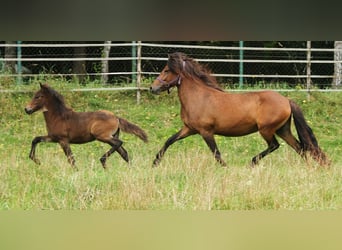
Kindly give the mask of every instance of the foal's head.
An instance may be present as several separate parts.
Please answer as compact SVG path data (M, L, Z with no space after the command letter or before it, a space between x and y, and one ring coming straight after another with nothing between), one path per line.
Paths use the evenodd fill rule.
M51 101L54 101L55 105L57 104L59 106L64 107L64 100L62 96L54 90L50 88L48 84L40 84L41 89L36 92L31 101L25 108L25 112L28 114L31 114L39 110L41 110L44 112L48 110L48 106Z

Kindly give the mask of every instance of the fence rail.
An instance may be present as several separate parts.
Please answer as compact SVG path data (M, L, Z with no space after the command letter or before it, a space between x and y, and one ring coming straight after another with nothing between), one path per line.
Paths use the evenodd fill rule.
M342 53L341 48L313 48L306 43L307 47L301 48L234 46L218 46L179 44L165 44L137 42L70 43L48 43L18 42L12 43L0 42L0 80L5 77L14 77L19 79L23 77L33 77L39 75L69 77L101 77L102 82L117 83L123 76L126 82L132 82L137 84L137 88L141 88L141 81L157 75L167 60L167 54L176 51L183 51L196 59L200 62L208 64L214 74L222 83L243 84L257 81L261 79L265 81L277 81L281 80L296 81L309 88L314 79L325 88L340 86L341 82L334 83L334 79L342 79L335 74L342 74L342 72L336 72L336 65L342 65L342 57L335 56ZM108 47L110 52L106 57L103 52L104 47ZM12 70L6 70L7 65L12 65ZM12 49L12 55L7 51ZM107 70L102 69L107 65Z

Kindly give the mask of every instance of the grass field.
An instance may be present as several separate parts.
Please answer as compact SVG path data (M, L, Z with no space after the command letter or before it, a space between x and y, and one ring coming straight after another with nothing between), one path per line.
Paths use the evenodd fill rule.
M92 111L100 109L106 109L138 125L148 133L150 142L146 144L133 135L121 133L121 137L132 161L129 167L118 154L113 154L107 161L108 170L104 171L99 161L100 156L108 149L108 145L98 142L71 146L76 160L78 172L71 168L59 144L38 144L37 155L42 164L37 165L27 157L34 136L46 134L44 119L40 112L29 116L25 114L24 107L30 100L34 91L38 89L39 84L21 87L32 92L8 93L1 93L0 98L1 114L0 141L0 209L36 209L127 210L143 209L152 210L333 210L342 209L342 111L342 93L323 93L313 92L309 101L305 92L283 92L302 107L306 118L316 135L320 145L332 161L331 170L320 169L314 162L306 163L290 148L281 141L281 148L262 160L256 168L252 169L248 167L252 157L266 148L266 144L257 133L252 135L236 138L216 137L219 148L229 167L223 168L217 164L203 140L197 135L176 143L169 148L158 168L152 168L153 159L168 137L178 131L182 125L179 114L179 104L175 89L168 95L154 96L146 92L142 92L140 105L137 105L134 91L119 92L115 91L69 92L68 88L81 88L77 85L63 82L52 81L51 86L62 93L65 97L67 104L77 111Z

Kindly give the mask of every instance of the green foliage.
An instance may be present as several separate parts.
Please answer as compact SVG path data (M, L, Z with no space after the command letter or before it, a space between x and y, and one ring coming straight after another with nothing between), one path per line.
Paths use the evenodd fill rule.
M0 114L1 120L0 135L0 209L130 209L223 210L275 210L279 209L298 210L329 210L342 208L341 157L342 140L340 136L342 116L340 109L342 102L342 93L312 93L310 100L304 92L285 92L281 93L296 101L302 108L307 120L312 127L323 150L329 155L333 163L330 170L321 169L314 163L307 164L290 148L282 141L280 149L263 159L253 170L248 167L251 159L254 155L265 149L266 145L258 134L235 138L216 136L217 143L229 168L223 168L216 163L210 151L200 136L196 135L176 143L169 148L158 168L152 169L152 162L155 155L169 137L180 129L182 125L179 114L180 107L176 91L156 96L146 92L142 92L140 105L136 104L136 93L132 91L107 91L73 92L68 90L83 87L70 82L49 79L49 83L63 94L68 105L77 111L93 111L99 109L106 109L140 126L148 133L150 142L145 144L135 136L121 133L121 137L131 159L129 166L115 153L108 160L108 170L104 171L99 161L100 156L108 150L108 146L99 142L71 146L75 156L78 171L72 169L58 144L39 144L37 148L37 156L41 161L42 165L37 165L27 157L33 137L46 134L45 124L41 112L27 116L23 109L39 86L34 84L20 86L26 92L4 93L0 95Z

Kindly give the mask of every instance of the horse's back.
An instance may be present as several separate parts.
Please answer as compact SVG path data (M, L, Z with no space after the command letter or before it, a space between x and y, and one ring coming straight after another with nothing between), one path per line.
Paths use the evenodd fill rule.
M263 91L259 92L259 96L260 100L259 101L259 105L262 112L266 112L272 115L272 114L275 115L280 113L285 115L290 115L291 113L291 107L288 98L284 96L277 92L269 90L270 91Z
M220 98L216 101L216 105L212 109L211 116L215 115L215 118L210 119L216 134L217 133L222 135L235 136L239 136L249 134L257 131L263 127L274 127L279 128L287 121L291 114L291 107L287 98L274 91L254 91L256 92L236 93L231 93L219 94ZM202 118L198 120L204 120Z

